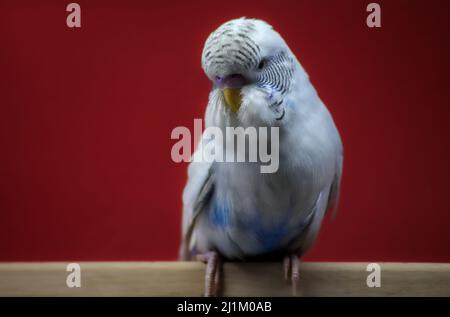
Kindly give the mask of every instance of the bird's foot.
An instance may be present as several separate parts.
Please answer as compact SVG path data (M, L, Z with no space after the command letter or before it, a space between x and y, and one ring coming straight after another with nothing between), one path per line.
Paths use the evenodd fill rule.
M220 257L217 252L212 251L204 254L197 255L197 259L205 263L206 264L205 283L205 288L204 297L215 297L219 296L220 288L220 280L221 270L222 266Z
M292 286L292 294L293 296L297 296L297 287L299 280L299 267L300 261L298 256L294 254L292 254L284 257L283 264L284 277L287 281L289 277L290 278Z

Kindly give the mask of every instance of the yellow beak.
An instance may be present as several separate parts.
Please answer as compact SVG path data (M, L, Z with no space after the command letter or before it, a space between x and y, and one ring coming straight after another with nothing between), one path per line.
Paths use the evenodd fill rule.
M229 87L222 89L224 97L227 104L233 112L237 112L239 110L241 103L241 96L240 89L236 88L227 88Z

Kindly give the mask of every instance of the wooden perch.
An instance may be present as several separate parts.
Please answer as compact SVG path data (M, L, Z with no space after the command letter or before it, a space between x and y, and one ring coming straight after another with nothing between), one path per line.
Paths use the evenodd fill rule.
M81 288L69 288L66 284L67 276L71 273L66 271L67 263L60 262L42 263L29 263L0 263L0 296L201 296L204 285L204 264L195 262L80 262L81 270ZM365 282L370 272L366 271L367 263L301 263L300 279L298 295L303 296L450 296L450 264L410 263L381 263L381 288L369 288ZM224 263L224 296L291 296L290 284L283 279L281 263Z

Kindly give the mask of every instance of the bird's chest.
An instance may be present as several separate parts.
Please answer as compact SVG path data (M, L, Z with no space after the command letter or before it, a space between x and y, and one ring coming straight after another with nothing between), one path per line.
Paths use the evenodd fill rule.
M287 211L291 205L293 196L297 189L296 183L292 181L290 176L282 175L278 173L268 174L261 173L258 164L242 163L234 163L219 167L216 171L215 178L214 200L219 207L215 209L226 209L230 214L231 219L238 223L244 218L258 214L259 218L269 217L273 213Z
M214 193L204 218L212 235L212 243L224 252L238 252L248 255L256 255L271 252L282 248L298 234L302 219L300 214L304 208L300 205L298 199L301 195L300 183L295 180L295 175L275 174L261 174L256 166L234 164L228 167L224 166L217 169Z

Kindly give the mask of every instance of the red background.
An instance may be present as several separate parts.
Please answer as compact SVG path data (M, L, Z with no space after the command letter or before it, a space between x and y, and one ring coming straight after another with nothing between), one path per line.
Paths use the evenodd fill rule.
M0 260L170 260L176 258L180 234L181 194L186 178L186 164L175 164L170 157L172 128L182 125L193 129L193 119L202 117L210 85L200 66L202 45L208 34L225 20L242 16L265 19L281 33L308 72L314 85L332 113L343 138L346 153L341 203L336 221L326 220L316 246L307 256L307 260L364 261L450 261L450 130L449 59L450 1L382 1L382 29L370 29L365 25L367 1L158 1L78 1L82 9L82 29L70 29L65 25L67 1L11 1L0 3Z

